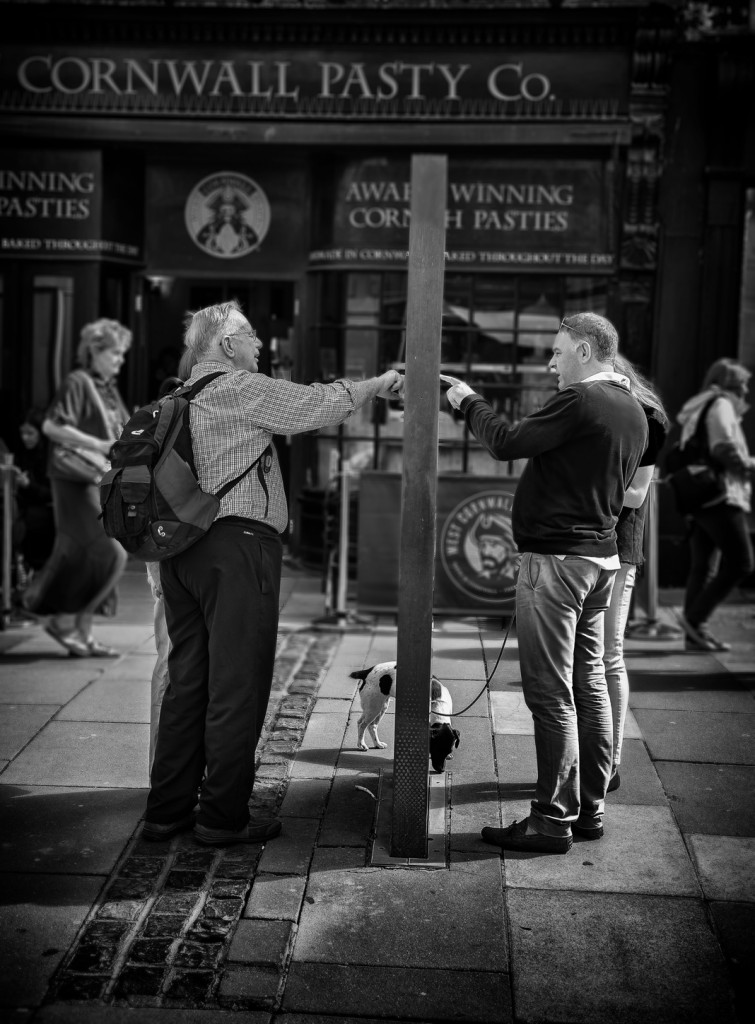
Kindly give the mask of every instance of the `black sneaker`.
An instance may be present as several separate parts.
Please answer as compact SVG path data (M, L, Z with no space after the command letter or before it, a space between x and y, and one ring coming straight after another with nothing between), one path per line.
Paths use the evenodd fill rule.
M481 836L484 841L500 847L503 850L565 854L571 849L573 842L571 835L557 837L538 833L527 835L528 818L518 822L514 821L511 825L505 828L486 827L482 829Z
M688 650L711 651L727 651L731 649L729 644L719 640L711 634L706 625L702 624L693 624L684 617L681 620L685 635L685 646Z

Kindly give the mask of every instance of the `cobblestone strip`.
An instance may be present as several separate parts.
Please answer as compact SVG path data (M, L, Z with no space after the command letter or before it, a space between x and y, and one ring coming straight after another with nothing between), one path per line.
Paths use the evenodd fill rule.
M261 845L206 850L195 845L189 832L166 843L145 842L140 830L127 847L51 983L46 1002L91 1001L145 1007L237 1007L233 968L225 969L232 943L234 960L245 959L246 949L258 975L256 1005L271 1007L277 994L281 972L293 937L293 924L278 920L247 920L239 927L263 849ZM295 633L279 637L272 696L257 754L257 777L250 807L253 813L277 811L285 794L291 762L300 744L321 683L338 643L338 637L309 633ZM248 972L244 987L248 1007Z

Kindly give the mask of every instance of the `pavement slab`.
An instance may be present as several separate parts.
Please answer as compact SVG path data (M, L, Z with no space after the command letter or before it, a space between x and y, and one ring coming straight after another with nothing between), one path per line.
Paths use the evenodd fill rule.
M67 951L104 882L101 876L70 876L54 874L28 874L14 873L11 886L3 884L0 906L0 1007L35 1007L43 1001L51 978Z
M396 967L293 963L289 973L282 1005L287 1014L293 1011L331 1016L346 1016L350 1023L360 1019L367 1012L382 1018L394 1018L404 1021L431 1021L436 1024L447 1021L465 1021L489 1024L513 1024L508 976L503 973L400 968Z
M452 870L429 871L408 869L352 868L311 873L293 952L293 961L413 967L472 970L506 970L506 931L503 912L500 864L494 858L455 863Z
M506 895L511 930L514 1001L517 1019L532 1024L567 1022L571 1024L701 1024L733 1024L736 1020L725 961L709 925L703 905L697 900L511 889Z
M682 832L729 836L755 836L755 800L742 799L742 794L755 794L755 765L719 764L694 764L686 762L657 761L655 766L676 819Z
M151 715L151 698L150 687L144 683L151 679L151 666L148 672L143 673L142 678L129 678L114 680L111 676L93 681L61 710L57 717L59 721L125 722L150 723Z
M708 712L677 710L670 711L637 709L635 715L651 754L654 760L721 763L755 764L755 714Z
M517 888L589 891L601 893L636 893L699 897L701 890L687 850L669 809L665 807L615 804L604 818L605 837L598 841L576 839L568 855L546 855L531 853L505 853L506 886ZM503 814L505 822L514 815Z
M87 789L100 787L125 788L145 788L148 784L149 723L68 722L52 721L39 733L11 763L0 778L5 785L80 786Z
M338 770L335 775L318 839L318 846L354 846L365 849L374 825L377 797L379 785L379 775L377 771L356 774Z
M54 704L2 704L2 715L0 719L0 758L10 760L14 758L40 730L59 710L59 706Z
M755 902L755 837L727 836L688 835L688 840L697 869L705 896L711 900Z
M93 680L100 677L102 670L101 665L95 667L80 659L64 657L49 660L17 654L15 649L0 656L0 707L9 704L47 704L64 705Z
M143 811L147 790L131 789L83 789L67 787L31 787L0 786L0 818L4 824L0 841L0 872L107 874L113 870Z

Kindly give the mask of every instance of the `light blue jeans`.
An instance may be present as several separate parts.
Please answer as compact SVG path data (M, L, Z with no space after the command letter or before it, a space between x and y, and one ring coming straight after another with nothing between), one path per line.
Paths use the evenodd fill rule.
M629 681L624 659L624 636L630 608L632 591L635 584L637 566L623 563L616 574L610 604L605 616L604 661L606 679L613 721L613 768L620 764L625 722L629 699Z
M535 800L531 804L530 824L539 832L553 836L570 836L572 822L589 829L601 826L605 797L612 761L612 725L603 658L604 621L616 573L575 555L560 559L553 555L526 553L522 556L516 594L516 618L524 699L533 716L538 775Z

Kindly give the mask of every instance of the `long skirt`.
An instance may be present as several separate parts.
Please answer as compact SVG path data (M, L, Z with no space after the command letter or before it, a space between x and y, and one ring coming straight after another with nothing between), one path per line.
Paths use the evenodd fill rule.
M124 552L120 544L106 535L100 517L99 490L96 485L51 478L56 533L52 553L42 569L36 573L24 594L24 605L30 611L40 615L76 614L87 609L96 596L114 575ZM93 612L108 616L115 615L117 608L117 581Z

